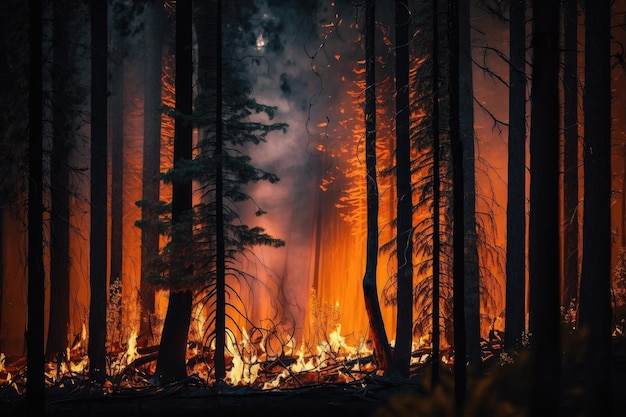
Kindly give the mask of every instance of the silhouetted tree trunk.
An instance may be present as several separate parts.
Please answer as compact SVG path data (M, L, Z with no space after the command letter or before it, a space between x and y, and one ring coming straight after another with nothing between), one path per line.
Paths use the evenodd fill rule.
M456 415L463 415L467 380L466 359L465 307L464 296L465 292L464 239L465 228L464 223L464 172L463 145L460 132L460 85L459 77L460 73L459 44L459 4L454 0L448 0L448 32L450 69L448 89L450 106L449 115L449 133L451 145L453 176L453 206L452 210L453 220L453 265L452 269L453 281L454 350L455 399Z
M609 415L611 410L611 309L610 296L611 274L611 167L610 162L611 128L610 41L610 0L588 0L584 2L585 12L585 83L583 97L583 108L585 117L584 134L584 169L585 175L583 237L583 258L580 294L580 314L579 327L588 331L587 346L584 365L585 373L585 416Z
M564 40L563 94L564 98L564 172L563 177L564 209L564 230L563 247L564 271L562 305L567 309L573 300L578 298L579 269L578 264L579 227L578 216L578 90L577 63L577 0L563 0Z
M76 75L73 71L74 55L70 49L70 41L72 34L70 33L71 21L70 13L74 12L75 5L70 1L58 1L54 1L53 31L53 63L52 88L54 97L52 101L53 128L52 149L50 173L51 178L50 249L50 309L46 357L48 361L58 360L57 366L65 356L68 345L69 311L69 215L69 152L73 142L73 127L71 109L72 82Z
M189 121L183 118L191 116L192 110L192 76L193 72L192 53L192 0L179 0L176 5L176 64L175 87L177 115L175 121L174 156L174 170L192 159L192 127ZM192 290L172 291L170 297L162 334L156 372L162 381L166 381L185 378L187 375L185 363L188 333L192 310ZM190 178L173 180L172 211L172 241L176 243L191 238L192 231L189 223L189 230L180 230L184 215L192 210L192 182ZM193 266L172 266L171 271L190 269ZM179 260L174 255L170 258L173 265Z
M223 380L225 376L225 360L224 356L226 331L226 262L224 220L224 182L222 158L223 154L222 88L222 68L221 64L222 54L222 2L217 0L215 12L215 48L217 61L215 83L216 100L215 120L216 132L215 138L216 182L216 261L216 331L215 372L217 380Z
M560 279L559 202L559 1L550 2L535 0L533 4L533 62L531 95L530 166L531 172L530 195L529 250L530 300L531 364L532 376L529 411L529 415L558 415L560 354L560 300L559 283Z
M476 205L475 147L474 132L474 107L470 15L470 1L461 1L459 5L459 95L460 134L463 147L464 214L465 288L466 340L469 363L476 373L480 372L482 367L480 322L480 288L479 261L477 243Z
M214 152L217 159L221 153L222 133L222 64L221 39L218 45L218 38L221 34L221 5L215 0L199 3L194 15L198 45L198 75L199 85L202 93L216 108L209 106L211 110L215 112L210 126L203 129L210 130L214 129L215 135L215 146L213 150L203 144L201 152ZM225 259L223 213L223 203L222 186L223 178L221 165L216 167L214 172L215 178L215 191L204 198L209 200L213 199L215 210L215 241L213 250L215 250L215 295L216 299L215 308L215 330L214 373L217 381L223 381L226 375L225 351L226 323L225 274L224 267L219 265L224 263ZM211 204L212 200L206 203Z
M111 219L109 288L114 290L110 291L108 319L114 333L109 336L113 343L121 344L122 330L122 278L124 199L124 126L125 115L124 102L124 80L125 42L121 31L127 29L119 26L123 23L112 24L112 49L110 90L111 94L109 106L110 112L111 156Z
M143 153L142 191L142 199L149 203L156 204L160 199L159 188L161 125L161 112L162 34L163 30L162 1L151 1L146 4L146 24L144 30L145 53L144 68L145 79L144 94L144 130ZM142 241L141 256L142 274L140 288L141 317L140 330L141 340L145 339L147 343L153 339L152 328L152 319L154 314L155 290L148 284L147 272L150 261L158 256L159 250L159 234L153 227L143 227L141 237ZM148 208L142 207L142 221L147 222L155 221L157 216Z
M92 58L91 67L91 221L90 248L90 275L89 338L88 353L90 365L89 375L92 382L102 384L106 376L106 360L105 355L106 333L107 231L107 89L108 82L107 59L108 38L107 0L96 0L91 3L92 34L91 45Z
M367 201L367 233L366 256L366 269L362 284L364 293L365 305L369 320L370 336L374 342L376 358L379 368L386 372L390 369L391 351L388 341L380 308L377 286L378 242L378 232L379 196L377 178L376 137L376 96L375 67L376 63L375 48L375 0L367 0L365 6L365 54L366 76L365 105L366 167Z
M432 365L431 384L433 388L438 384L440 371L440 255L441 251L440 224L441 183L440 166L440 130L439 126L440 120L440 99L439 88L440 84L439 65L439 0L432 0L432 52L431 56L432 66L432 114L433 164L433 246L432 287Z
M508 143L508 167L506 252L506 287L505 348L510 351L520 347L522 335L525 329L525 293L526 223L526 187L525 183L526 171L526 59L525 31L526 19L526 9L525 0L512 0L510 14L509 120Z
M395 0L396 56L396 172L398 197L397 202L397 316L396 339L394 355L394 371L405 377L409 375L410 358L412 346L413 310L413 279L412 204L411 169L409 114L409 52L408 48L410 20L407 0Z
M29 119L28 180L28 255L27 336L27 365L26 398L29 415L44 415L44 293L43 237L42 164L42 118L43 114L42 107L42 1L30 1L29 36L30 59L29 68L29 88L28 115Z

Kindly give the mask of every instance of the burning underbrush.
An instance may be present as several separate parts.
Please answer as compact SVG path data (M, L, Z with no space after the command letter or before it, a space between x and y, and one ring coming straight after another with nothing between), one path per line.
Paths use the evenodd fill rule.
M278 355L268 353L262 340L249 337L246 331L242 330L240 340L235 343L228 337L226 361L228 374L223 382L216 383L213 373L213 348L194 342L188 343L187 358L188 383L206 387L219 386L224 389L242 387L260 391L291 389L331 384L354 383L366 383L367 378L380 373L369 340L353 346L348 345L339 325L328 336L324 342L312 347L303 342L299 343L292 339L285 344ZM102 395L136 393L162 386L155 373L159 345L143 348L137 347L137 334L133 331L123 349L117 352L109 352L107 356L107 379L103 387L95 387L89 383L89 364L85 340L80 341L59 360L45 363L45 381L49 391L70 392L88 387L92 390L100 390ZM7 358L2 354L0 358L0 395L4 400L21 397L25 391L26 379L26 357ZM430 361L430 346L420 346L415 343L412 364L412 373L416 373ZM445 362L452 363L450 356L445 356Z

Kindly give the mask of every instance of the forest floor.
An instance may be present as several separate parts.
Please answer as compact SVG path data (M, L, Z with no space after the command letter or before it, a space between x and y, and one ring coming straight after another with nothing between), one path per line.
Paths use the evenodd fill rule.
M46 388L45 416L54 417L83 416L146 416L197 416L306 417L310 416L329 417L341 416L380 417L396 416L401 417L435 415L452 416L453 393L451 372L447 366L442 369L441 388L432 396L428 391L430 367L426 364L415 368L410 378L379 377L372 373L357 381L341 382L306 383L293 387L265 390L242 386L209 386L192 377L173 385L117 389L105 394L100 390L90 390L88 382L81 378L66 378ZM473 389L468 400L471 415L479 416L498 415L507 407L520 413L506 415L523 415L529 382L529 366L524 357L518 357L513 364L504 365L498 355L491 355L485 362L485 371L482 377L474 378L470 375L468 382ZM561 416L582 416L582 380L579 364L574 366L564 365L562 373ZM613 366L613 400L611 417L626 416L626 338L615 339ZM16 390L6 386L0 387L0 417L28 416L25 398ZM485 414L487 407L491 412ZM427 408L431 413L424 413Z

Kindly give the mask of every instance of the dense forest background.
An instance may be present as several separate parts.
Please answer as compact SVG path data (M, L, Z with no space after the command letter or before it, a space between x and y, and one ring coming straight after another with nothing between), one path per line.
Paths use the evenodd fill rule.
M98 391L120 380L130 366L146 374L146 384L165 384L196 375L210 386L222 383L272 389L302 382L293 374L355 362L354 373L334 378L345 382L373 375L411 377L421 372L431 390L445 385L450 372L457 411L469 406L479 384L471 378L499 365L528 369L522 409L557 414L570 375L584 387L579 401L586 415L610 415L616 357L623 343L626 314L626 2L603 0L545 2L473 0L257 1L105 1L53 0L2 2L0 218L0 382L42 404L44 388L81 372ZM8 369L25 357L28 365L19 382ZM281 363L281 372L269 372L269 363ZM458 356L467 358L466 366L452 366Z

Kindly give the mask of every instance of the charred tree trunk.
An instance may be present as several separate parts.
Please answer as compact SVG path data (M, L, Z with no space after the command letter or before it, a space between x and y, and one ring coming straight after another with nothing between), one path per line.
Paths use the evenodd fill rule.
M176 5L176 63L175 90L177 115L175 121L174 156L174 169L178 168L187 161L192 160L192 125L184 118L192 115L192 76L193 72L192 55L192 0L179 0ZM157 375L163 382L186 378L186 351L188 334L192 311L192 290L171 290L168 307L164 324L157 364ZM173 248L181 247L184 240L192 238L191 224L187 227L184 223L184 216L192 210L192 182L190 178L173 180L172 211L172 221L173 229L172 238ZM192 266L178 265L178 260L174 254L170 261L173 265L170 271L178 271L190 275Z
M99 0L91 3L91 42L92 46L91 79L91 221L90 246L90 277L89 338L88 353L90 365L89 377L93 383L102 384L106 376L106 361L105 354L106 332L107 230L107 81L108 77L107 64L108 32L107 11L107 0Z
M410 15L407 0L396 0L395 4L396 50L396 170L398 198L397 203L397 316L396 339L394 355L394 371L405 377L409 375L410 360L412 345L413 313L413 277L412 208L411 165L409 110L409 54L408 45L409 39Z
M585 371L585 416L607 415L611 413L611 309L610 295L611 279L611 148L611 134L610 21L611 0L586 0L585 5L585 83L583 97L583 107L585 118L584 134L585 138L584 155L585 186L584 190L583 255L580 295L580 314L579 327L588 331L587 346L584 365Z
M522 334L525 329L525 309L526 207L526 187L525 183L526 169L526 77L525 69L526 61L525 29L526 21L526 9L525 0L512 0L510 14L509 112L508 153L507 221L506 283L505 346L510 352L521 347Z
M73 54L70 50L70 36L69 29L71 25L70 13L75 9L71 1L54 1L53 35L53 102L53 131L51 165L51 198L50 229L50 308L46 357L48 361L56 360L61 361L65 356L68 345L68 335L70 315L69 284L69 203L69 151L73 141L73 130L72 116L69 112L73 73Z
M467 380L466 359L465 296L464 235L465 231L464 220L464 171L463 144L460 131L460 84L459 7L458 3L454 0L448 0L448 29L450 78L448 86L450 107L449 114L449 132L451 147L453 175L452 183L453 191L453 206L452 210L453 220L453 265L452 269L453 279L453 296L454 346L455 403L456 415L461 416L464 410Z
M29 36L30 59L29 68L29 87L28 110L29 123L28 176L28 254L27 337L27 368L26 399L29 415L44 415L44 295L43 234L43 209L42 192L43 180L42 159L43 155L42 146L42 77L42 1L30 1Z
M391 353L380 308L377 286L378 242L378 226L379 200L377 176L376 135L376 96L375 67L376 63L375 48L375 0L367 0L365 6L365 55L366 73L365 110L366 160L367 208L367 234L366 257L366 269L362 284L364 293L365 305L369 321L370 335L374 343L376 360L379 368L387 373L390 367Z
M161 125L161 84L162 34L163 30L162 1L153 1L146 4L145 49L144 74L145 78L144 95L144 131L143 154L142 189L142 199L149 204L157 204L160 197L159 188ZM142 274L140 288L141 317L140 330L140 339L148 343L153 340L152 321L154 315L155 291L148 283L147 278L150 262L158 256L159 250L159 236L154 227L142 227L142 239L141 258ZM147 207L142 207L142 221L149 224L157 220L156 214Z
M563 94L564 98L564 169L563 180L564 206L563 257L564 261L562 305L567 309L571 303L578 299L579 265L579 253L578 248L579 240L578 203L578 89L577 64L577 49L578 45L577 32L577 0L563 0L564 40Z
M482 367L480 321L480 283L476 213L475 137L474 132L474 106L470 14L470 0L459 2L459 117L459 127L463 150L463 166L464 198L463 202L464 220L465 286L464 290L466 322L466 339L469 364L476 373L480 373Z
M433 246L432 287L432 365L431 384L433 388L438 384L440 371L440 255L441 251L440 218L441 190L440 159L440 99L439 88L440 84L439 65L439 0L432 0L432 7L432 53L431 57L432 65L432 120L433 156Z
M559 84L559 3L536 0L533 4L533 62L531 96L532 102L531 114L530 159L531 176L530 191L529 252L530 299L531 364L532 377L529 410L529 415L558 415L560 354L560 300L559 283L560 279L559 222Z

